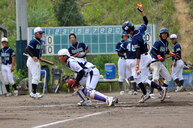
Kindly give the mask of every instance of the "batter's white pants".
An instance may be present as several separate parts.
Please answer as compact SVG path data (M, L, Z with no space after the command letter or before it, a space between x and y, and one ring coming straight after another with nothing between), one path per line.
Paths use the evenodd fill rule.
M163 66L162 62L158 61L159 62L152 63L150 66L152 70L152 74L153 78L152 80L157 83L157 82L159 79L160 75L165 79L164 83L167 85L169 85L170 81L171 81L171 77L168 71L164 65Z
M138 60L134 59L126 59L126 70L127 74L126 77L129 78L131 76L135 77L133 76L135 76L136 62Z
M173 80L180 79L178 80L183 80L183 74L182 76L184 64L185 63L181 60L177 60L177 64L174 68L174 66L172 66L172 76Z
M119 57L118 64L118 71L119 77L118 81L121 82L123 82L124 78L127 77L125 78L129 77L128 70L126 70L126 60L123 58Z
M1 66L3 80L5 85L8 85L10 82L11 85L15 84L14 80L13 79L13 72L11 72L11 70L12 64L4 65L3 63Z
M152 58L151 57L148 53L147 55L143 54L142 54L140 58L140 62L139 67L141 72L140 75L135 74L134 79L135 77L136 81L137 84L142 83L146 83L150 85L151 85L151 82L148 78L149 71L149 67L146 66L152 61Z
M38 84L40 80L40 71L41 69L39 61L35 62L31 57L28 57L27 64L27 66L29 70L28 70L30 75L32 76L32 84L34 84L38 85Z

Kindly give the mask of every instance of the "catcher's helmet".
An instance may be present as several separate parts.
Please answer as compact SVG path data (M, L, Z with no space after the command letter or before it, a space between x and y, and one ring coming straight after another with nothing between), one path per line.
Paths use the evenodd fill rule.
M169 37L169 32L167 28L162 28L161 27L159 36L161 37L162 32L163 33L167 33L167 37Z
M129 35L130 31L133 31L134 30L134 26L131 22L127 21L128 22L125 22L122 26L123 31L126 31Z
M65 55L70 56L70 53L69 55L68 49L62 49L58 51L58 56L64 56Z
M129 38L129 36L126 31L123 31L122 34L122 39L123 37L124 36L128 36Z

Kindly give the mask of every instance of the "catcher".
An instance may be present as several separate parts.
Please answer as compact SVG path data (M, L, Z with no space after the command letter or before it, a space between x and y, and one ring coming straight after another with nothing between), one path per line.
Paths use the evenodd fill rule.
M63 63L66 63L67 67L69 67L70 70L76 73L77 73L76 79L72 79L66 80L67 86L69 88L73 88L80 97L83 100L79 102L78 105L83 106L87 105L91 105L91 100L88 98L90 98L102 101L107 103L109 105L107 106L112 106L119 101L118 100L116 97L113 97L107 96L95 90L96 87L99 79L100 74L98 68L97 70L96 66L91 63L79 58L71 57L67 49L62 49L58 51L59 60ZM85 89L82 85L86 85L86 87ZM78 83L81 83L81 86L80 84Z

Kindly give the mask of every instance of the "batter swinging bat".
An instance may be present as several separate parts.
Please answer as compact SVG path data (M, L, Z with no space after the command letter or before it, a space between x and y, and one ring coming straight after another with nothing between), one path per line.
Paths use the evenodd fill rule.
M54 65L54 63L50 61L44 59L40 59L40 61L41 61L48 64L53 65ZM31 55L24 53L23 54L23 55L29 57Z
M157 59L152 61L146 66L148 67L153 63L159 61L159 59ZM164 58L164 60L171 57L172 56L168 56Z

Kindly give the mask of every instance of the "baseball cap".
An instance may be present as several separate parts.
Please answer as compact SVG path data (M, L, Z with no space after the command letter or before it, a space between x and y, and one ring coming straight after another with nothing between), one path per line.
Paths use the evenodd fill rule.
M177 35L176 34L172 34L170 37L170 39L176 39L177 37Z
M43 31L41 27L36 27L34 30L34 34L37 33L44 33L46 31Z
M8 39L4 37L1 39L1 42L8 42Z

